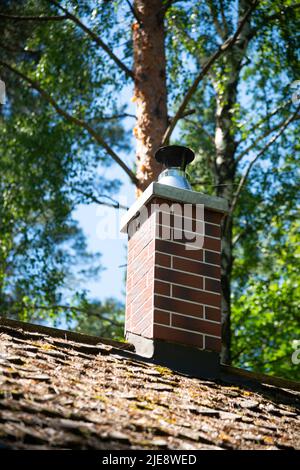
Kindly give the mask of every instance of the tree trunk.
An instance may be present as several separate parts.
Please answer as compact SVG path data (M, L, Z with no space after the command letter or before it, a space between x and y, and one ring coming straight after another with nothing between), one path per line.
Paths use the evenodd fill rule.
M233 196L235 173L235 164L234 157L236 146L234 140L232 117L231 113L236 100L238 80L238 70L236 70L231 82L225 85L224 93L217 95L216 124L215 137L216 157L215 161L214 172L217 188L217 195L226 199L230 206ZM221 359L223 363L230 364L230 347L231 339L230 316L231 311L230 306L230 299L231 289L230 289L232 265L232 218L228 216L223 220L222 227L221 279L222 307L222 346Z
M218 79L212 76L212 79L216 94L216 116L215 143L216 153L213 171L217 188L217 195L227 199L230 208L233 199L236 174L235 151L236 151L234 115L234 107L237 101L237 95L239 79L242 66L242 61L245 56L250 36L250 20L249 20L233 48L223 57L223 61L221 66L223 71ZM233 223L232 216L227 216L224 220L222 226L221 278L222 302L222 344L221 361L229 365L231 361L230 347L231 343L231 327L230 323L231 309L231 277L233 261L232 248L232 229ZM242 18L250 5L249 0L240 0L239 5L239 18Z
M163 136L168 124L167 102L166 72L164 19L165 9L162 0L135 0L134 9L137 19L133 26L134 70L135 82L134 97L137 107L137 122L134 130L134 134L137 140L136 155L136 164L137 168L136 175L139 182L138 187L138 193L143 192L151 182L156 179L161 170L161 165L154 160L154 153L160 147Z

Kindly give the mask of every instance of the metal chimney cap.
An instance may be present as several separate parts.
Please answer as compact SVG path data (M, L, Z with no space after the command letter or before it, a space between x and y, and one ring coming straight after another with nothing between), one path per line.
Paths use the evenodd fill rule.
M160 163L164 164L166 168L177 167L184 171L187 164L193 161L195 156L194 152L190 149L186 147L177 145L171 145L169 146L165 146L158 149L155 154L155 159Z

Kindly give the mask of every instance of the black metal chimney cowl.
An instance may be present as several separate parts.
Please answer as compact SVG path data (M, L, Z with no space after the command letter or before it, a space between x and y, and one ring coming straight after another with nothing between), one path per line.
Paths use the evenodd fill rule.
M165 168L159 176L158 180L160 184L164 184L182 189L192 190L191 186L186 177L185 169L187 165L193 161L195 156L193 151L187 147L175 145L170 145L158 149L155 154L155 158L158 162L163 164Z

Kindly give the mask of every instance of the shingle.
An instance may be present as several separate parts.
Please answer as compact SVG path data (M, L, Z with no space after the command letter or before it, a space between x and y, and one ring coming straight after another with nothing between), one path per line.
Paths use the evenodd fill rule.
M278 449L300 448L299 393L256 383L245 385L237 385L222 381L205 381L181 375L166 368L143 362L129 354L120 342L120 350L116 342L102 344L95 341L80 343L24 329L3 326L3 321L0 325L0 448L29 449L52 449L56 448L89 449Z

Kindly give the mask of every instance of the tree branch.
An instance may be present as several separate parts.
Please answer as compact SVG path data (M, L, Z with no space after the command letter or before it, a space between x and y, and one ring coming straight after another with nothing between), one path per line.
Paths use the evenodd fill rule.
M294 10L300 8L300 3L296 3L298 4L291 5L286 7L279 12L269 16L265 16L264 19L264 21L272 21L275 19L283 18L284 20L284 15L286 15L286 13Z
M17 45L11 46L13 47L2 44L0 44L0 48L5 50L11 53L21 53L35 55L37 56L41 54L41 51L37 50L25 49L22 47Z
M184 111L180 118L180 119L184 119L189 116L195 113L197 111L194 109L190 109L192 110L188 110ZM172 116L168 116L168 122L171 123L173 118Z
M275 115L280 111L286 107L287 105L291 103L291 100L288 100L276 108L256 123L249 130L249 134L251 134L257 129L266 121ZM239 146L240 144L243 140L242 139L238 141L237 140L236 146ZM244 127L244 124L240 126L240 127Z
M230 208L229 215L230 216L232 215L235 209L238 199L243 188L246 182L250 172L253 166L257 161L265 152L284 132L290 123L297 117L300 110L300 106L298 106L295 112L287 119L285 121L280 129L267 143L263 148L255 157L248 166L247 170L242 177L239 183L237 190L235 194Z
M192 109L184 111L180 117L180 119L184 119L186 117L191 115L195 113L196 111L195 109ZM173 119L172 117L171 119Z
M217 33L222 40L225 40L226 36L226 34L223 28L218 19L216 9L214 4L212 0L206 0L207 5L208 3L209 10L210 10L214 25Z
M185 121L190 124L194 126L197 129L203 131L213 145L215 145L214 138L204 127L199 125L200 124L191 119L186 119L188 118L184 117Z
M266 137L271 134L275 131L281 128L284 124L286 119L285 119L279 123L272 128L271 129L267 129L263 134L258 137L243 151L235 158L236 164L240 162L244 156L248 154L258 143Z
M255 28L253 28L249 37L249 39L251 39L256 36L259 31L269 25L269 23L277 19L284 19L284 15L287 13L299 8L300 7L300 3L297 4L288 6L283 9L279 12L269 16L264 14L264 12L257 12L260 13L260 17L261 23L257 24Z
M68 19L67 15L63 15L47 16L43 15L43 16L38 15L30 16L13 15L0 13L0 18L6 20L17 21L60 21Z
M139 17L138 16L136 11L134 7L130 2L129 0L126 0L126 2L128 5L130 10L140 27L142 27L142 23Z
M282 361L286 359L289 359L289 363L290 363L291 357L291 353L285 355L275 358L277 359L272 359L268 361L264 362L261 362L257 365L263 366L271 364L275 364Z
M60 115L68 121L76 125L81 128L85 129L94 139L99 145L101 145L112 158L125 172L129 177L133 183L137 185L138 181L135 175L114 151L106 142L87 122L73 116L66 111L61 108L58 104L52 97L52 96L43 89L38 82L34 80L23 74L23 73L0 59L0 65L4 66L9 70L17 75L25 81L40 94L56 111Z
M255 0L242 19L236 31L232 37L227 39L207 61L189 89L177 111L171 123L168 127L163 137L162 141L162 145L166 145L178 121L181 117L186 107L196 90L200 82L206 75L210 69L217 59L232 47L238 38L243 28L246 23L259 2L258 0Z
M233 238L232 242L232 246L235 247L236 245L244 235L245 234L247 233L249 228L247 224L246 227L245 227Z
M110 116L103 116L98 118L94 118L93 120L94 122L98 122L114 120L126 118L128 117L136 119L136 115L128 113L123 113L119 114Z
M91 313L99 317L115 326L121 326L122 324L112 319L106 317L105 314L98 311L93 312L91 309L87 308L87 309L80 307L65 305L51 305L47 306L41 305L36 305L28 306L24 305L24 307L29 308L35 310L35 309L40 310L70 310L76 312L83 313L87 313L87 314Z
M222 20L223 26L225 37L227 37L229 32L228 25L225 15L224 11L224 7L223 0L219 0L221 16Z
M89 35L94 42L103 49L116 64L126 75L128 77L134 78L134 73L120 60L100 37L93 31L89 28L80 20L73 14L69 12L66 8L62 6L55 0L47 0L51 3L64 12L67 18L71 20L81 28L85 33Z
M123 205L119 203L119 202L107 195L102 195L96 196L91 192L86 192L76 188L72 188L73 191L86 197L92 202L95 203L99 205L103 205L117 209L122 209L128 211L129 207ZM106 202L101 200L100 198L107 198L107 199L112 202Z

